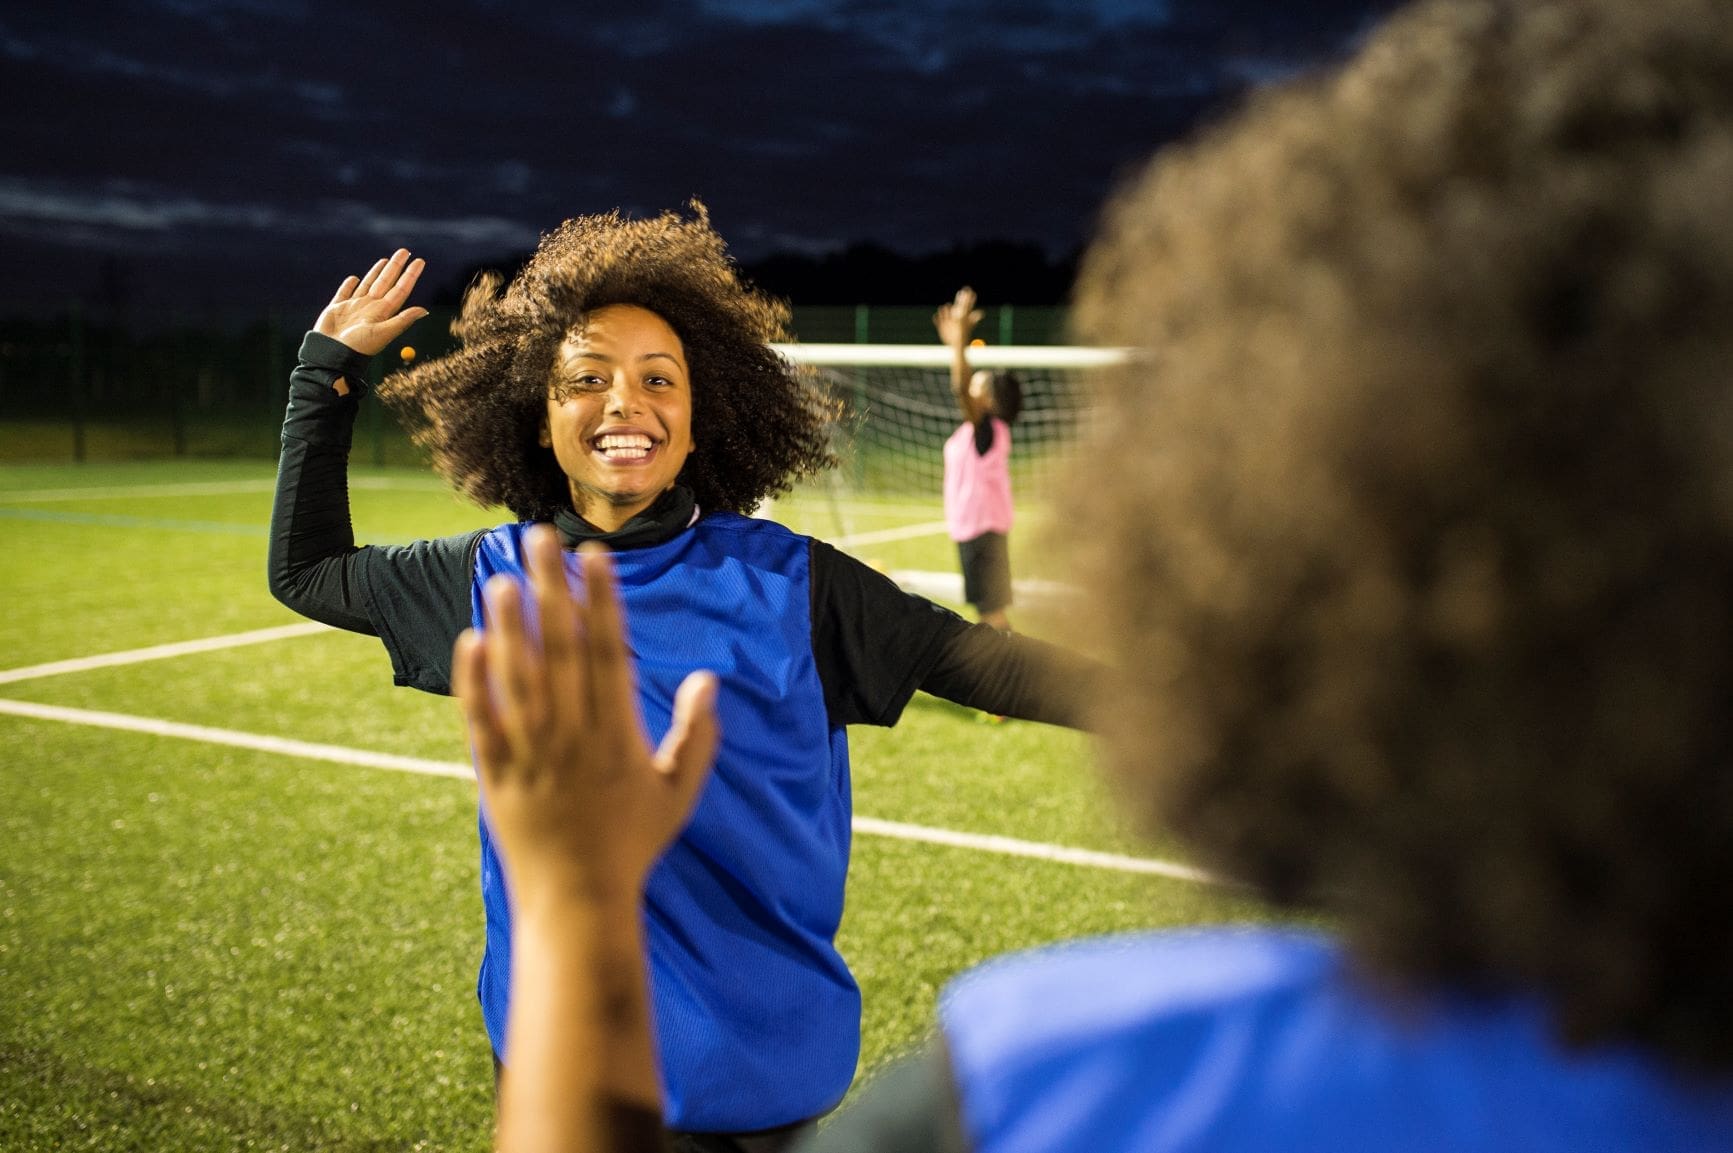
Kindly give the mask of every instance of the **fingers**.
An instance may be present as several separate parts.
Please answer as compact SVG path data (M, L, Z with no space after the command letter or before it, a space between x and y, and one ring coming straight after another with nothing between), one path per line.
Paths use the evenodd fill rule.
M377 263L358 288L358 294L382 300L386 299L399 281L410 259L408 250L399 248L392 256L382 263Z
M689 813L706 778L720 741L720 728L716 713L718 680L712 672L700 671L687 676L676 693L671 726L657 751L654 767L670 780L680 816Z
M394 341L410 328L416 322L428 315L428 310L418 306L406 310L379 326L385 345Z
M485 649L481 637L472 629L466 629L455 642L452 659L453 687L465 717L483 783L500 772L508 764L509 748L494 711L488 680Z
M400 276L393 276L393 268L388 268L377 287L383 294L381 299L394 308L400 308L417 282L425 267L425 262L420 257L408 262ZM406 250L400 250L391 260L394 267L400 259L405 259L409 256Z
M490 579L484 588L485 628L483 636L487 669L493 681L492 705L506 739L520 754L530 750L543 730L547 703L535 684L535 657L523 617L523 597L515 581L501 574Z
M336 305L351 298L355 292L360 282L359 278L352 275L344 279L329 303L329 305Z
M368 272L361 279L352 295L367 295L387 266L389 260L382 258L374 263Z
M605 547L588 541L579 550L588 603L584 621L588 641L591 677L589 688L591 716L617 718L639 716L635 680L625 636L624 619L615 584L611 560Z
M389 257L377 261L358 284L353 295L386 300L403 279L407 278L407 284L399 298L399 303L419 277L424 262L418 259L411 262L409 250L400 248ZM406 275L406 267L412 270Z
M560 710L581 709L584 702L585 669L583 639L585 610L575 597L566 570L565 557L556 532L548 525L536 525L526 535L527 566L537 605L541 632L543 664L552 708Z

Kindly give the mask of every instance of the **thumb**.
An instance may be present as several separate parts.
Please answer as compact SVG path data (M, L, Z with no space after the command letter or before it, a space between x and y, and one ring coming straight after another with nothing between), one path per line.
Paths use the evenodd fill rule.
M688 676L679 687L674 704L672 725L658 748L655 760L655 769L669 780L681 816L688 814L708 774L720 739L720 728L716 714L718 682L714 672L698 671Z

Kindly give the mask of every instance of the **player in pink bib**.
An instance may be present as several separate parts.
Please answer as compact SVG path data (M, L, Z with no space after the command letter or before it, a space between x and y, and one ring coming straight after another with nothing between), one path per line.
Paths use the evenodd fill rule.
M971 335L982 317L972 288L964 287L935 313L934 322L941 338L952 351L951 385L964 421L944 444L944 513L950 537L957 543L964 582L964 599L975 608L980 620L1002 630L1010 630L1007 612L1012 596L1007 540L1014 514L1009 466L1011 447L1010 423L1015 421L1022 407L1021 384L1013 374L970 370L967 351Z

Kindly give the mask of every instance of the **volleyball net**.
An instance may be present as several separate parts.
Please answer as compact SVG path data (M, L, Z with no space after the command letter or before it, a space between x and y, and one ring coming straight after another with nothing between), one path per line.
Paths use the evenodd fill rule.
M775 346L790 361L814 368L839 402L842 412L837 448L841 464L827 484L850 495L937 499L942 492L942 445L962 421L950 384L950 351L941 345L793 344ZM1043 500L1076 441L1088 409L1091 375L1124 359L1125 351L1071 346L973 346L969 356L971 368L1013 373L1022 384L1023 412L1013 426L1012 483L1020 500Z

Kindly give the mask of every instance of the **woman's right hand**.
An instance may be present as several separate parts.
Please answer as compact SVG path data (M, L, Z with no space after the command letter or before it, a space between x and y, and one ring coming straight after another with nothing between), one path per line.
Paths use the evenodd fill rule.
M428 314L427 310L418 306L405 309L404 304L425 266L422 259L411 260L408 250L401 248L388 259L380 259L364 277L348 276L315 322L314 330L339 341L357 353L372 356L385 349L414 323Z
M645 879L687 822L718 747L717 678L710 672L693 672L674 696L672 724L658 748L648 747L619 593L605 548L586 545L580 560L586 595L581 601L570 586L560 541L551 526L537 524L525 536L530 595L509 577L495 576L484 586L485 630L464 632L453 649L453 686L465 711L490 827L500 848L514 905L520 910L581 896L598 906L637 912Z

